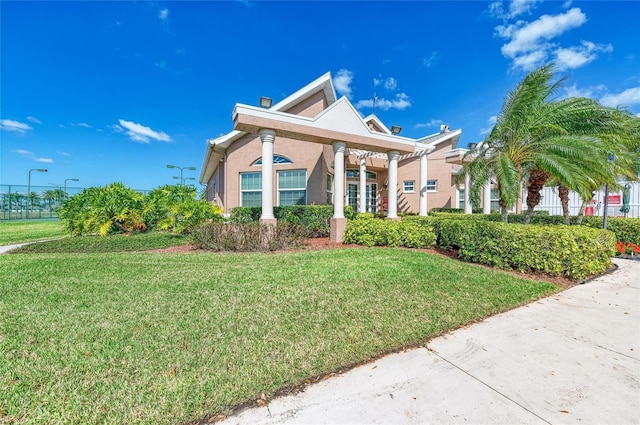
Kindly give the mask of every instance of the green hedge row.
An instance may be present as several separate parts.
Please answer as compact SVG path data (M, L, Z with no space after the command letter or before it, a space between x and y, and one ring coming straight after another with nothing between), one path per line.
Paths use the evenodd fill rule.
M356 244L368 246L388 246L395 247L402 246L412 248L426 248L435 246L436 236L431 227L426 221L410 220L384 220L377 218L372 214L365 213L357 215L356 219L349 220L344 235L344 242L348 244Z
M616 240L627 244L631 242L633 243L640 244L640 218L609 217L606 228L615 234ZM494 213L488 215L478 214L462 214L446 212L429 213L431 217L446 217L465 220L484 220L497 222L501 222L501 218L500 214ZM564 220L562 216L552 216L541 214L533 214L530 224L537 225L564 225ZM583 216L582 226L591 228L602 229L603 225L603 218L595 216ZM508 219L509 223L514 223L521 224L524 218L524 214L509 214ZM571 224L576 224L576 217L571 217ZM407 217L407 219L416 219L413 217Z
M615 255L615 235L610 231L582 226L551 226L508 224L481 220L465 220L435 217L429 220L436 234L438 246L443 248L458 249L460 258L464 260L510 270L533 271L564 276L573 279L581 279L587 276L602 273L611 265L610 257Z
M307 237L327 237L330 233L330 221L333 216L334 210L333 205L293 205L291 206L278 206L274 207L274 215L277 220L287 223L302 226L305 230ZM245 223L258 222L261 215L261 207L237 207L232 210L230 221L234 223ZM347 219L353 219L355 216L352 206L344 206L344 214Z

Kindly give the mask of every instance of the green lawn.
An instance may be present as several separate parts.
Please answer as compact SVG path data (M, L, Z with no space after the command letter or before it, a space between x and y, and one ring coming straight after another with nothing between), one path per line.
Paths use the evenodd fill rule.
M84 423L171 424L193 421L229 411L235 405L257 399L263 391L269 398L280 389L396 349L426 342L429 337L541 297L558 289L554 286L412 250L376 248L346 249L269 254L218 254L199 252L181 254L125 253L0 255L0 423Z
M44 221L38 220L31 220L29 221L0 221L0 246L33 241L57 237L61 237L65 234L62 223L57 220Z

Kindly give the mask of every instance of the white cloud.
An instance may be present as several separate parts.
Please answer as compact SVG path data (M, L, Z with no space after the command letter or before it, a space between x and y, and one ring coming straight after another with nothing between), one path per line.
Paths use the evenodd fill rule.
M483 135L489 134L495 125L497 121L497 116L492 116L487 119L487 123L488 127L482 128L480 130L480 134Z
M25 150L19 149L17 150L12 151L16 153L17 153L31 160L36 162L47 163L53 163L53 159L49 158L36 157L33 152Z
M517 16L521 15L525 13L529 13L536 5L543 0L512 0L509 5L509 11L505 12L502 1L495 1L489 5L489 13L496 18L507 19L513 18Z
M397 81L395 78L391 77L390 77L386 79L384 85L385 89L394 91L397 87Z
M137 123L135 123L121 119L118 120L121 127L127 130L126 134L134 141L147 144L150 143L150 139L166 142L171 142L172 138L167 134L163 132L159 132L155 131L150 128ZM110 127L117 132L116 127L120 127L115 125Z
M77 126L87 128L93 128L92 126L86 123L82 122L75 124Z
M26 119L34 123L38 124L42 124L42 122L38 119L37 118L32 116L27 116Z
M403 110L411 106L411 101L408 95L404 93L397 93L395 99L390 100L383 98L377 98L375 104L376 108L380 109L384 111L391 109ZM368 107L373 108L373 99L359 100L354 106L358 109L366 108Z
M435 62L438 55L438 51L433 51L428 58L423 58L422 62L424 66L428 68L432 66Z
M168 8L164 8L160 10L158 15L159 19L163 22L165 22L168 20L169 16L169 12Z
M58 151L57 154L63 156L71 156L71 154L67 153L68 152Z
M414 128L418 129L421 128L425 128L438 127L442 124L444 124L444 121L439 119L432 119L428 122L415 124Z
M572 2L572 0L567 0L563 3L562 7L566 9L567 9L571 6Z
M17 132L23 134L32 129L32 127L27 124L13 120L6 119L2 119L0 122L0 129Z
M608 94L604 96L600 99L600 103L605 106L611 107L628 106L636 105L640 104L640 87L635 87L627 89L620 93L616 94Z
M345 96L349 99L352 99L352 89L351 84L353 80L354 74L350 71L346 69L340 69L336 74L333 79L333 83L335 88L339 95Z
M558 65L559 69L571 69L580 67L591 62L597 58L597 52L609 52L613 51L613 47L609 44L605 45L598 45L592 42L586 41L581 41L582 45L569 48L560 48L555 51L556 58L555 63Z

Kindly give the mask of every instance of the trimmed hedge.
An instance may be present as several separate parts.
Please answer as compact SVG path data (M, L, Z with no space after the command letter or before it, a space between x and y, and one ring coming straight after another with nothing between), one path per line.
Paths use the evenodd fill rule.
M611 231L584 227L559 225L555 226L526 225L499 223L482 220L467 220L440 218L433 217L430 222L437 236L438 246L451 249L458 249L460 258L464 260L509 270L532 271L564 276L575 280L606 271L611 265L610 257L615 255L615 236Z
M333 216L334 209L333 205L293 205L291 206L278 206L274 207L274 216L279 221L303 227L307 237L327 237L330 233L330 221ZM250 223L259 221L261 214L261 207L237 207L232 210L230 218L231 223ZM344 214L347 219L351 219L356 216L351 206L344 206Z
M344 242L368 246L386 246L395 247L402 246L412 248L427 248L435 245L436 236L431 227L426 221L412 220L382 220L369 213L358 214L356 219L348 221L344 236Z
M609 217L607 221L607 229L615 234L617 240L626 244L633 243L640 245L640 218ZM602 228L603 224L603 217L588 216L583 218L583 226L587 226L591 228Z

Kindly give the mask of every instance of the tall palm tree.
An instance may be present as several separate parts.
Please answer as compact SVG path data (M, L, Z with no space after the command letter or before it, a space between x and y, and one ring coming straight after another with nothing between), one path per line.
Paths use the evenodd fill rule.
M594 176L600 177L607 173L606 150L601 139L596 135L616 135L622 131L622 126L614 117L614 110L605 107L590 99L576 98L557 100L553 97L565 79L553 82L554 65L547 65L531 72L507 95L494 127L482 144L468 154L475 158L465 167L476 183L475 190L479 190L493 173L500 195L500 204L503 221L507 221L508 210L518 201L522 185L527 187L527 209L524 222L529 222L535 208L540 201L540 192L551 177L563 187L586 193L586 188L593 184Z

